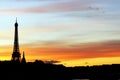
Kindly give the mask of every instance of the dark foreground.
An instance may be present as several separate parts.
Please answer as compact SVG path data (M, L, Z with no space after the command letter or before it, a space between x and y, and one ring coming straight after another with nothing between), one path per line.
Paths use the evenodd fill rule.
M5 62L0 62L0 80L81 80L79 79L84 80L88 80L86 79L93 80L120 80L120 66L119 64L109 65L98 66L86 67L66 67L62 65L48 64L43 63L45 62L40 61L30 62L25 64L15 63L8 61L3 61Z

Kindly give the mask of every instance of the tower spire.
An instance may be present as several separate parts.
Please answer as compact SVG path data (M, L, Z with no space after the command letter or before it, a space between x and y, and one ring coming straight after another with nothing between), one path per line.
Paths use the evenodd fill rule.
M17 16L16 18L16 24L17 22Z
M26 63L26 61L24 52L23 50L23 55L21 63L24 64Z
M16 61L20 62L20 58L21 58L19 50L19 46L18 33L18 26L17 19L16 17L15 28L14 41L13 53L12 56L12 61Z

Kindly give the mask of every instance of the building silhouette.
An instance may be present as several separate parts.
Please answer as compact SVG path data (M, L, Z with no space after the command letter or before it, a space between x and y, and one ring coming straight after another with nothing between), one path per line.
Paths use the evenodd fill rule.
M21 62L23 64L27 63L26 62L24 51L23 52L23 56Z

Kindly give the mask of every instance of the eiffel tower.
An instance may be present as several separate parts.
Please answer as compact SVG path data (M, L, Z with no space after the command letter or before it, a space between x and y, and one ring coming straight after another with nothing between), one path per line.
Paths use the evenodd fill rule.
M19 62L21 61L21 55L19 50L19 46L18 33L18 26L17 19L16 17L15 28L14 40L14 44L12 56L12 61Z

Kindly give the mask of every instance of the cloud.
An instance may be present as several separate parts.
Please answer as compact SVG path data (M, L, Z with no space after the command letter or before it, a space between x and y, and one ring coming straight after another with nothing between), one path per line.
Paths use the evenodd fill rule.
M39 52L40 53L44 53L45 54L41 54L42 55L46 54L46 55L50 56L48 55L53 56L51 55L55 56L53 55L59 56L57 55L64 57L66 60L66 58L73 59L88 58L106 57L116 57L120 56L120 48L119 50L120 46L120 40L113 40L113 41L97 42L92 43L72 44L72 45L68 43L64 42L58 42L60 41L55 42L54 40L52 43L52 41L48 43L49 42L43 42L46 44L42 44L38 46L40 47L34 47L30 49L34 51L34 53L38 53L38 55L40 55ZM30 44L26 45L29 46L29 45ZM39 43L38 41L37 43Z
M6 9L0 9L0 11L8 12L21 13L43 13L58 12L63 12L78 11L92 10L96 10L99 8L93 7L91 5L95 4L89 1L84 1L74 0L76 1L72 1L62 2L54 3L47 5L43 6L33 7L29 8L31 7L27 8L16 8L12 9L14 8L10 9L12 8Z
M120 52L120 48L119 50L120 45L120 41L118 40L114 40L112 41L98 42L89 43L81 44L76 44L78 45L75 44L70 46L74 49L77 49L74 51L78 52L76 51L80 52L78 51L85 53L89 53L91 55L92 54L96 54L94 55L98 54L96 55L104 53L106 54L107 53L116 52ZM120 55L120 54L119 53L119 55Z
M26 57L30 58L31 59L37 59L52 60L56 60L60 61L65 60L82 59L89 58L95 58L112 57L120 57L120 40L112 40L110 41L97 42L89 43L78 43L74 44L69 42L63 41L39 41L26 44L21 44L20 47L20 51L25 51ZM7 55L10 55L11 52L13 47L9 45L7 46L0 46L2 50L1 49L1 53L7 53Z
M44 61L45 63L50 64L60 63L60 61L55 60L51 60L49 61Z
M12 40L13 38L12 39L13 34L12 36L7 34L12 34L12 31L6 31L2 30L0 34L0 40Z
M60 1L58 0L0 0L1 1L13 1L22 2L25 1L23 2L34 1Z
M45 33L45 31L47 35L49 31L50 32L56 32L57 33L71 30L75 30L78 29L78 26L69 25L63 26L65 25L60 25L56 26L43 26L29 27L30 28L26 27L25 26L24 31L20 31L20 34L26 35L24 34L30 34L28 35L35 33Z
M16 1L60 1L58 0L13 0Z

